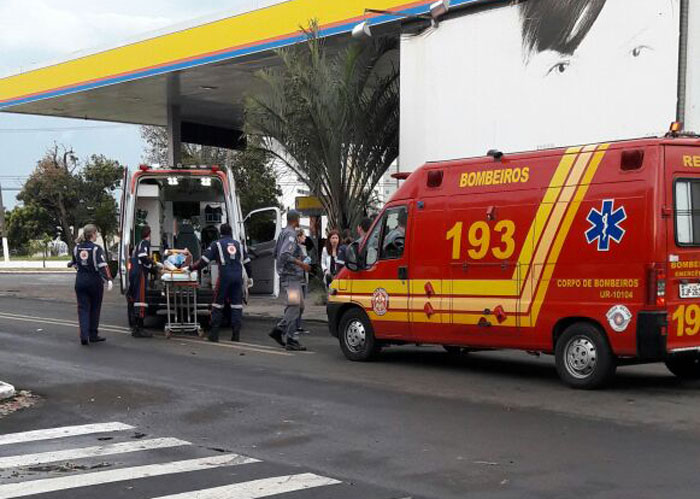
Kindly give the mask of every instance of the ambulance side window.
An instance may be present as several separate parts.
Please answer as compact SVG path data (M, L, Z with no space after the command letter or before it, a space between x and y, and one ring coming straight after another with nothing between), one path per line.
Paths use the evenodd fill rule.
M381 254L380 259L397 259L402 257L404 251L408 213L406 207L398 207L387 210L383 218L383 223L384 227L382 234Z
M675 232L677 244L683 246L700 246L700 180L680 179L675 182Z

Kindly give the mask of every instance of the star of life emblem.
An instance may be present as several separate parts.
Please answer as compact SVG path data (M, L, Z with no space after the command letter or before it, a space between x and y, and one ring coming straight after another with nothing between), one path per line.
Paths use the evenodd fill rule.
M389 296L387 292L384 288L377 288L374 292L371 299L372 310L379 316L383 316L387 313L389 305Z
M88 259L89 255L89 252L86 250L82 250L80 253L80 259L84 261Z
M602 201L601 209L592 208L588 214L587 219L591 226L585 233L586 240L590 244L597 241L597 251L609 251L611 240L619 244L627 231L621 227L621 223L627 218L626 212L623 206L615 208L615 199L607 199Z
M228 254L232 256L232 257L236 255L237 251L236 246L233 244L229 244L227 247Z

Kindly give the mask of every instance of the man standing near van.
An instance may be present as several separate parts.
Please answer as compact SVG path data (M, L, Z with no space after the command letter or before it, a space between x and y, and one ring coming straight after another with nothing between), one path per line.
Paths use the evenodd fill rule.
M144 321L147 310L148 304L146 300L146 291L149 274L157 272L157 267L151 257L151 248L150 244L151 234L151 230L150 226L146 225L141 228L141 235L142 239L135 248L131 256L129 278L129 286L127 295L130 321L132 336L140 338L153 336L143 331Z
M298 340L297 324L303 304L302 282L304 278L304 272L309 272L312 268L294 255L297 248L297 231L300 215L298 211L290 210L287 214L287 227L281 232L276 244L275 255L281 290L285 301L284 317L273 329L269 336L288 350L295 351L305 351L306 349Z
M212 304L211 325L208 340L214 342L219 342L219 331L223 316L223 312L226 302L230 302L231 312L232 341L236 342L240 341L240 333L242 325L244 278L244 267L249 261L239 241L232 238L232 227L225 222L220 228L221 239L214 241L203 254L200 259L191 266L189 270L200 270L216 260L219 266L219 277L216 285ZM189 256L189 250L185 251Z

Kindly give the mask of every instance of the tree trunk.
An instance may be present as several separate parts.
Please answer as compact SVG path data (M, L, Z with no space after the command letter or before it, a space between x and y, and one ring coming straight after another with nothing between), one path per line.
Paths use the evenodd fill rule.
M69 218L65 208L63 204L63 199L61 194L59 193L58 207L59 211L59 219L61 227L63 231L64 237L69 250L69 253L72 254L75 247L75 241L76 237L71 229L71 226Z

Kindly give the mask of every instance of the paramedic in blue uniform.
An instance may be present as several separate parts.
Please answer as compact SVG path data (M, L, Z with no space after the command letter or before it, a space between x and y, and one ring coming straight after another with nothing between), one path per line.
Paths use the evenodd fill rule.
M69 266L77 268L75 285L78 307L80 338L82 346L106 340L98 334L100 314L105 282L109 291L113 288L113 283L103 249L95 243L97 233L97 229L93 224L89 224L84 227L82 235L77 240Z
M204 252L199 260L190 266L190 271L199 270L216 261L219 266L219 274L215 289L212 303L211 324L208 340L214 342L218 342L220 326L223 318L223 312L226 302L230 303L231 313L232 341L240 341L240 332L242 324L244 281L244 266L250 262L240 242L232 238L232 227L225 222L220 228L221 239L214 242Z
M151 256L151 248L150 244L151 234L151 230L150 226L146 225L142 227L141 234L142 239L134 249L130 260L129 285L127 296L132 337L148 337L153 336L143 331L144 321L148 305L146 299L146 290L149 274L157 272L157 267Z

